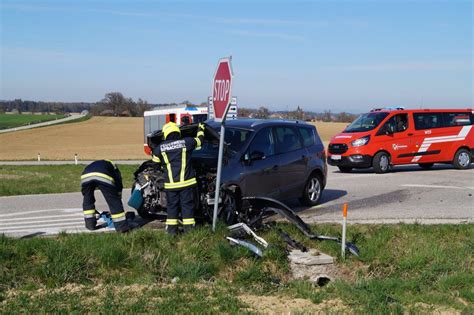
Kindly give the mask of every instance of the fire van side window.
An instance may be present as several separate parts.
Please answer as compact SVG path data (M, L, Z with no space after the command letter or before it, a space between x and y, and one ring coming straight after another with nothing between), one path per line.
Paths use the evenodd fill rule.
M440 113L414 113L415 129L418 130L428 129L439 128L443 126L442 121L442 114Z
M443 113L443 119L445 128L446 127L459 126L472 125L472 113L466 112L450 112L448 113Z

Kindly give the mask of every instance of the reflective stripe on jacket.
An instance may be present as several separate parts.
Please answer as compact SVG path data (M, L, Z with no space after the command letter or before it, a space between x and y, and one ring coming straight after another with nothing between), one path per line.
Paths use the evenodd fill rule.
M122 182L121 174L119 170L115 164L111 161L105 160L99 160L93 162L87 166L82 173L81 178L81 183L82 185L92 181L94 181L113 186L120 191L123 189Z
M154 149L153 152L152 160L156 162L159 159L163 166L164 176L165 182L163 187L167 190L176 190L192 186L197 184L194 171L191 165L191 156L192 152L195 148L200 146L203 140L204 133L203 131L199 131L196 138L187 137L176 140L166 140L161 143L161 145Z

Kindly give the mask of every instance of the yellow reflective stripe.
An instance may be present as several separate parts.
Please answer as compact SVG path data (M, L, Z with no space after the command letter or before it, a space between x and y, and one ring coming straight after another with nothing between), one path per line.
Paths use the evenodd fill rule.
M193 218L189 218L191 219L183 219L183 225L194 225L195 223L195 219Z
M173 175L170 163L169 162L166 152L162 152L162 155L164 159L164 161L167 167L168 175L169 179L171 183L174 183Z
M202 131L198 131L197 133L197 137L204 136L204 131L200 130Z
M86 215L93 214L95 214L96 210L94 209L90 210L85 210L82 212Z
M159 158L156 156L152 154L152 161L155 162L160 163L161 162Z
M164 185L165 189L181 188L185 187L190 186L197 183L196 178L193 178L188 180L174 183L165 183Z
M166 225L178 225L178 219L167 219L166 221Z
M201 140L200 139L196 137L197 138L194 138L197 144L195 145L198 147L202 146L201 145Z
M186 161L186 150L185 146L182 150L182 161L181 165L180 180L182 183L184 180L185 175Z
M111 215L112 219L117 219L125 216L125 212L120 212L122 213L114 214Z
M113 183L115 182L113 178L112 177L102 173L96 172L90 172L92 173L88 173L81 176L81 180L84 179L95 176L101 177L109 180Z

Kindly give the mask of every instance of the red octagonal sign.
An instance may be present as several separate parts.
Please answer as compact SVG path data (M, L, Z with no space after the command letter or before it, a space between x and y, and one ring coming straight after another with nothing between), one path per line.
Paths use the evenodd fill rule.
M212 101L213 105L215 121L221 121L225 120L225 116L227 113L230 104L231 98L231 93L232 81L233 73L231 63L231 58L223 58L219 60L217 69L214 76L213 85Z

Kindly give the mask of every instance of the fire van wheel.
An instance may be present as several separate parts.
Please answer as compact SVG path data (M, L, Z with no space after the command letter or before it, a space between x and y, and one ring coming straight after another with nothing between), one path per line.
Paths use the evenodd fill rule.
M309 178L305 186L302 197L300 198L300 202L304 205L308 206L312 206L316 205L319 201L321 197L323 188L322 183L322 181L319 175L315 173L313 173Z
M352 167L344 167L340 166L338 167L340 171L340 172L345 173L350 173L352 171Z
M453 160L453 166L458 169L465 169L469 168L470 162L471 164L472 158L470 152L466 149L461 149L456 152L456 153Z
M386 173L389 171L390 167L390 157L387 153L383 152L379 152L374 156L373 161L373 166L375 173L382 174L382 173Z
M419 166L423 169L431 169L433 167L434 163L419 163Z

